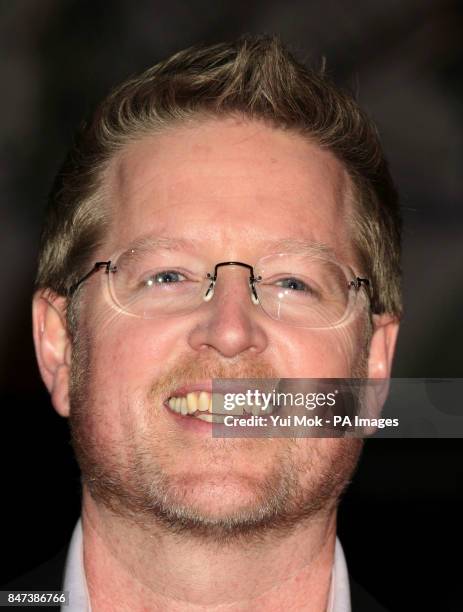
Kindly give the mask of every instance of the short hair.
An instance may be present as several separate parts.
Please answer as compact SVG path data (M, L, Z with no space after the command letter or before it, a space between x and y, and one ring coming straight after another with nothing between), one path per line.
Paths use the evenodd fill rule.
M104 177L116 153L129 143L173 125L197 118L239 116L268 123L272 126L301 134L330 152L342 163L350 177L353 197L352 238L359 260L372 284L371 306L373 313L390 313L399 318L401 314L401 220L397 194L374 124L360 108L351 94L338 88L327 75L325 69L308 67L297 61L276 36L244 36L234 42L192 47L177 53L117 87L98 107L89 121L83 123L51 190L41 241L36 289L50 289L59 295L68 296L70 287L86 272L95 249L103 242L110 212L105 200Z

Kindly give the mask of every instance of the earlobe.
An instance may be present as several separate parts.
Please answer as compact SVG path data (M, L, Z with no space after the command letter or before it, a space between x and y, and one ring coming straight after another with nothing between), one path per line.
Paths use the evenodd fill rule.
M33 333L36 355L40 372L43 380L51 395L53 405L61 416L69 417L69 401L68 397L71 344L67 329L65 312L67 299L49 292L40 291L35 294L33 301Z

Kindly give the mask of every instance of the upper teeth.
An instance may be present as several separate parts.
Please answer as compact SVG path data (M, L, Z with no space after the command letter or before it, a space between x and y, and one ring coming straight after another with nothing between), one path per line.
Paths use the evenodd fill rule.
M269 406L264 412L262 406L256 405L238 406L234 406L232 410L224 410L224 398L223 394L214 393L212 394L206 391L194 391L186 394L186 396L173 396L169 398L168 403L171 410L182 415L193 414L197 412L203 413L227 415L241 415L244 413L256 415L265 414L271 414L273 406ZM206 415L197 415L201 417Z
M206 412L212 412L212 396L208 392L203 391L199 392L191 392L184 396L172 396L168 402L170 408L177 413L188 414L192 414L197 411Z

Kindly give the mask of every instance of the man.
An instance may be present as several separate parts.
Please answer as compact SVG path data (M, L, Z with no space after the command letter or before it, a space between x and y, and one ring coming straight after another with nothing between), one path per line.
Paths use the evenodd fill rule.
M184 50L117 88L84 126L53 188L43 239L33 308L35 345L41 374L58 413L69 418L73 443L82 473L82 519L76 527L64 570L64 589L70 590L70 610L279 610L336 611L375 609L371 600L352 600L343 552L336 538L336 507L361 452L361 440L353 438L227 439L211 436L210 381L219 378L389 378L400 316L400 224L396 194L373 126L349 96L337 90L322 72L309 70L297 63L275 38L247 37L233 44ZM320 276L320 307L299 303L314 291L293 275L309 266Z

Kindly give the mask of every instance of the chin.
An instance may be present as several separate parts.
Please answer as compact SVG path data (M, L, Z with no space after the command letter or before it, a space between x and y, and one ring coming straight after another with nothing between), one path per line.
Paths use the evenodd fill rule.
M252 509L261 502L258 483L252 482L248 478L228 475L221 477L211 477L203 476L191 478L183 478L179 481L173 482L172 490L173 496L179 504L188 507L202 515L212 518L217 518Z

